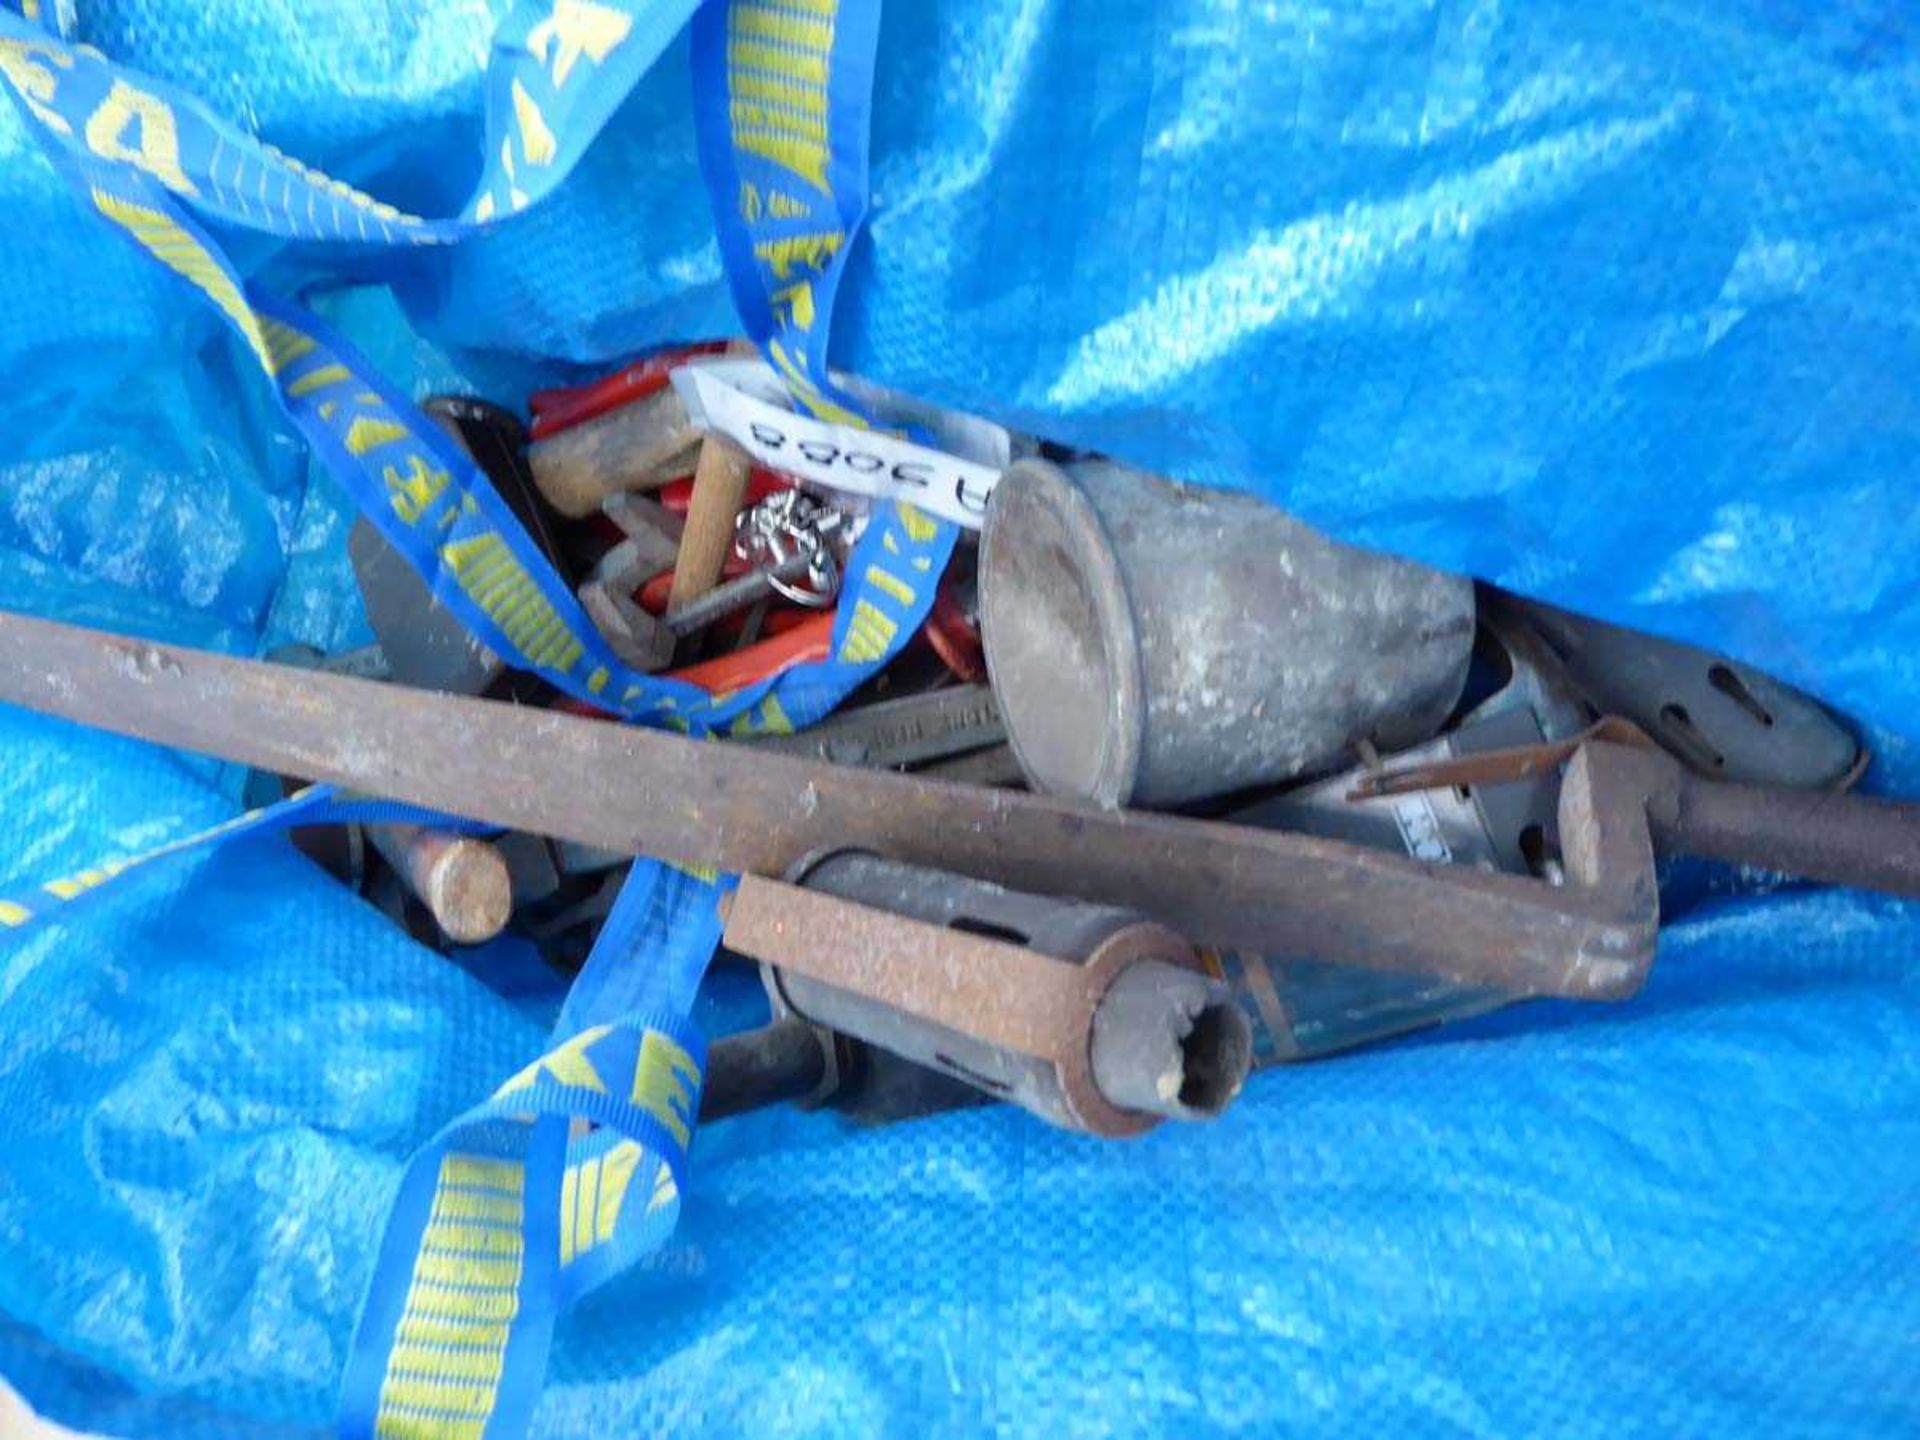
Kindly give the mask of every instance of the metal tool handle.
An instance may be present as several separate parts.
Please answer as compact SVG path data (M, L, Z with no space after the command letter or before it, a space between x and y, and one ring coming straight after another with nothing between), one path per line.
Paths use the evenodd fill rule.
M1671 804L1654 803L1649 809L1657 840L1665 848L1838 885L1866 888L1904 896L1920 896L1920 806L1849 794L1714 782L1688 777L1675 788Z
M798 554L769 569L754 570L710 589L665 614L664 624L676 636L687 636L773 595L779 583L805 580L815 565L812 557Z

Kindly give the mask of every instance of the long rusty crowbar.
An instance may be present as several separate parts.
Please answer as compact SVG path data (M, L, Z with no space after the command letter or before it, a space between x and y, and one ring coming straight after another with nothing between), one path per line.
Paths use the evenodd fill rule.
M957 785L701 741L538 709L423 691L219 655L0 612L0 700L131 736L502 825L681 864L779 876L812 852L849 846L1034 892L1065 895L1138 909L1199 943L1415 972L1530 995L1615 999L1637 990L1654 956L1658 919L1654 846L1781 868L1823 879L1920 895L1920 809L1878 801L1696 782L1662 758L1591 740L1568 761L1559 806L1566 884L1438 865L1326 839L1141 812L1104 812L1037 795Z

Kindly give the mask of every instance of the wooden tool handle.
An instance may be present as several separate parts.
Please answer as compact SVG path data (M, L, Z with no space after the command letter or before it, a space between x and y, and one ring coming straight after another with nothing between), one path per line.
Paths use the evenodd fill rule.
M463 944L481 944L501 933L510 917L512 902L510 873L498 850L486 840L410 824L369 825L369 837L401 875L450 939Z
M668 605L669 614L712 589L719 581L734 539L735 525L750 480L752 465L748 457L730 442L710 435L702 442Z
M529 466L539 490L559 513L576 520L594 513L609 496L626 491L655 489L683 473L700 439L676 393L666 390L535 442L528 450Z

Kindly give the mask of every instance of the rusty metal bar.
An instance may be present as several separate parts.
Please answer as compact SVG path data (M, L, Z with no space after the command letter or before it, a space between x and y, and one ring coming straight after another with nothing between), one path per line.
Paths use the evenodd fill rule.
M1903 896L1920 897L1920 806L1828 791L1789 791L1751 785L1718 784L1687 776L1679 789L1677 809L1669 820L1657 805L1652 811L1656 841L1669 848L1832 884L1866 888Z
M826 764L562 714L263 664L0 612L0 700L142 738L525 830L690 865L778 875L811 852L847 845L1032 891L1073 896L1140 909L1202 945L1295 953L1537 994L1609 999L1637 989L1654 952L1657 913L1636 888L1597 883L1556 890L1521 877L1471 872L1328 840L1137 812L1108 812L1042 797Z
M726 903L726 945L735 952L882 1001L909 1014L1028 1056L1052 1057L1085 1032L1092 1006L1085 996L1086 976L1080 969L1020 945L907 919L824 893L749 874ZM911 935L917 943L907 946L902 935Z

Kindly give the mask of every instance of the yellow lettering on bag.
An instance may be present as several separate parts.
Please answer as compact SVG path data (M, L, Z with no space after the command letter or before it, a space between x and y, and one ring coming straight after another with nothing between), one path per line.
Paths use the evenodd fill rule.
M776 323L783 328L791 328L804 332L812 330L816 314L811 280L802 280L773 291L770 297Z
M755 247L755 257L766 265L775 279L785 281L802 272L816 274L824 271L844 242L845 236L843 230L788 237L759 243Z
M524 1168L516 1162L463 1154L449 1154L443 1158L437 1183L493 1191L503 1194L520 1195L524 1187Z
M759 735L785 735L794 733L794 727L791 719L779 702L775 693L770 692L756 704L738 716L729 724L727 733L736 737L747 737Z
M408 525L415 524L450 483L450 472L429 467L422 456L415 454L407 457L409 472L403 475L396 466L384 467L383 476L395 514Z
M546 166L551 164L557 152L557 142L537 104L518 79L512 82L510 93L517 124L520 132L522 152L529 165Z
M732 138L736 149L761 156L811 184L824 193L829 192L826 176L828 150L824 144L803 138L786 131L775 131L735 126Z
M198 193L180 167L176 120L170 107L163 101L116 78L108 94L85 123L84 138L90 150L101 158L132 163L178 193L193 195Z
M279 321L264 318L261 323L262 332L267 344L272 363L271 368L276 375L313 352L319 343L309 335Z
M97 209L110 220L124 229L162 264L202 291L242 334L269 375L274 374L274 359L258 318L231 277L201 243L169 216L96 188L90 194Z
M811 414L822 420L863 430L871 428L863 418L829 399L787 352L778 338L768 341L768 356L793 393Z
M286 394L292 398L301 398L316 391L352 378L352 374L344 365L333 363L321 366L291 382L286 387Z
M484 1440L486 1422L481 1419L458 1419L438 1414L409 1413L394 1409L383 1408L376 1417L375 1440Z
M785 50L776 45L730 35L726 52L730 85L733 75L748 70L758 70L791 84L808 85L824 88L828 79L828 65L824 54Z
M594 1219L595 1225L594 1236L596 1243L606 1243L614 1234L628 1187L642 1157L646 1153L640 1145L631 1141L622 1141L615 1145L604 1158L599 1192Z
M543 1075L571 1088L581 1088L608 1094L608 1087L584 1052L608 1033L610 1026L602 1025L589 1028L572 1037L554 1050L534 1061L500 1087L495 1096L504 1096L531 1088Z
M857 602L839 658L848 662L864 663L880 659L884 656L898 629L898 624L871 602L863 598Z
M730 94L740 99L777 105L821 116L825 116L828 106L826 90L817 85L752 71L743 71L728 78Z
M874 564L865 572L868 583L892 598L903 606L910 607L916 602L916 592L898 577Z
M435 1381L407 1376L390 1376L383 1384L379 1399L383 1411L389 1406L399 1409L448 1412L456 1416L484 1417L491 1414L495 1392L492 1386ZM391 1432L396 1433L424 1433L438 1436L447 1432L436 1429L423 1432Z
M587 0L556 0L551 15L528 31L527 48L543 65L550 64L552 80L556 88L564 87L574 66L583 54L595 64L602 64L631 31L631 16Z
M689 1053L664 1034L650 1030L643 1035L636 1060L631 1100L656 1118L683 1147L690 1141L690 1110L701 1072Z
M729 17L731 33L824 56L830 54L833 42L834 27L830 19L811 19L791 14L785 10L750 1L733 7Z
M49 44L28 40L0 40L0 72L14 87L40 122L61 135L72 135L71 123L51 107L58 89L58 78L48 66L71 70L73 63L72 56Z
M462 590L497 623L530 663L569 670L585 652L582 645L499 535L490 532L442 544L439 554L459 582Z
M359 416L354 419L348 428L344 441L345 446L352 456L358 457L384 445L409 438L411 433L404 425L392 420L375 416Z
M783 107L736 99L730 103L729 112L732 125L738 128L786 132L821 145L827 142L827 123L824 115L787 110Z
M922 544L929 542L939 533L939 523L909 502L897 502L897 513L910 540Z

